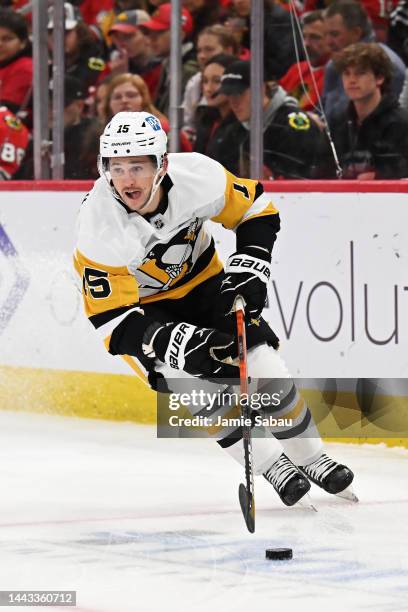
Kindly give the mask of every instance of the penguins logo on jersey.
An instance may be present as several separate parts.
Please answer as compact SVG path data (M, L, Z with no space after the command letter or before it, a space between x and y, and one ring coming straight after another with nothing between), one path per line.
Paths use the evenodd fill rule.
M194 263L193 258L194 246L202 225L197 219L188 227L184 227L167 243L156 244L147 254L142 263L136 271L136 275L140 288L158 288L163 291L180 283L192 268Z

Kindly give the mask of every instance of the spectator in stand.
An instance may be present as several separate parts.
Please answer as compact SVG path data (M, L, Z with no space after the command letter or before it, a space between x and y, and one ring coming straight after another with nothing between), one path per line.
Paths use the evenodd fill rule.
M183 104L184 118L184 129L194 136L195 110L199 104L202 106L207 103L203 97L201 84L202 76L202 71L207 61L212 57L221 53L232 54L236 56L238 49L236 40L229 30L222 25L218 25L210 26L201 31L198 37L197 44L197 60L200 71L193 75L188 82L185 89Z
M79 80L85 93L87 92L89 87L95 85L105 67L105 63L100 44L97 40L92 32L82 19L79 10L70 3L64 2L65 20L65 39L64 43L65 55L65 70L66 74ZM50 50L52 53L53 41L52 31L54 27L53 14L53 7L49 7L49 16L48 27L49 33L48 42Z
M149 21L141 26L148 34L151 41L153 51L157 56L161 58L162 63L157 93L154 100L156 106L163 114L168 114L169 106L170 64L170 38L171 16L171 3L168 2L160 5L154 13ZM186 42L186 37L192 34L193 28L193 21L191 15L186 9L182 8L181 18L182 34L181 63L182 61L182 95L184 95L184 90L189 79L198 71L198 67L192 42Z
M97 118L101 125L106 125L105 104L109 86L110 83L114 77L113 75L109 75L97 84L94 90L93 95L93 108L91 114Z
M164 131L168 134L170 127L167 117L154 106L151 99L147 85L141 76L129 73L115 76L108 86L104 107L104 125L117 113L123 111L137 112L144 111L149 112L156 116L160 119ZM180 140L181 150L185 152L191 152L192 148L190 142L185 133L181 129L180 134Z
M145 35L145 31L140 26L149 21L150 17L148 13L142 10L133 10L120 13L116 18L109 32L116 49L111 56L113 56L109 65L109 69L113 75L130 72L142 76L149 88L150 93L153 99L157 91L161 68L161 63L160 59L154 56L151 46L149 37Z
M193 20L193 30L191 34L191 38L195 44L200 33L206 28L212 25L219 24L222 20L224 12L220 4L219 0L182 0L182 5L191 13Z
M236 53L238 59L246 61L250 59L250 52L248 48L244 46L244 42L247 42L248 27L249 27L246 19L236 16L229 16L224 20L223 24L225 28L229 31L234 38L236 42L238 49Z
M5 105L15 113L22 107L26 106L31 96L33 69L31 53L31 45L29 41L28 28L25 18L9 9L0 9L0 104Z
M325 20L326 38L332 57L326 67L324 80L323 99L325 113L329 119L342 111L347 107L348 99L344 91L341 77L336 70L334 63L342 50L348 46L360 42L370 42L373 38L370 21L366 12L361 4L352 0L339 0L330 4L325 13ZM379 43L387 54L393 66L393 75L391 83L391 91L397 98L400 94L403 86L405 72L404 63L396 53L386 45Z
M99 147L99 138L102 128L96 118L83 117L84 102L86 95L79 80L68 75L64 82L65 95L64 108L64 143L65 157L64 178L77 180L94 179L98 178L97 165L97 158ZM32 145L23 163L15 178L26 180L33 179L34 169ZM52 109L50 104L49 115L51 125Z
M303 60L302 44L300 36L296 28L293 32L290 13L279 4L271 0L255 0L264 2L264 57L265 75L268 80L277 80L283 77L292 64L297 61L294 42L295 35L300 55L300 59ZM232 0L227 23L233 18L245 21L246 27L241 42L242 46L249 49L250 47L250 24L251 0Z
M113 0L82 0L79 6L81 13L82 17L86 24L91 25L100 25L99 23L103 16L109 14L112 8ZM125 10L123 7L119 10Z
M332 120L330 126L334 142L344 174L345 179L389 179L408 178L408 111L400 107L396 98L389 93L392 74L392 65L385 51L377 43L357 43L346 48L336 57L335 65L342 78L345 92L350 102L347 110Z
M390 12L396 5L398 0L360 0L360 2L366 11L372 23L376 41L381 42L387 42L390 17ZM303 8L303 14L318 9L324 9L334 2L332 0L305 0Z
M288 96L284 90L275 83L264 82L263 89L264 176L258 178L322 178L326 176L326 164L329 157L329 146L325 135L308 115L300 109L295 99ZM251 113L250 62L238 61L231 65L222 77L220 92L228 97L232 110L238 120L231 124L224 134L224 141L219 143L217 158L229 171L240 176L247 176L245 172L249 166L249 124Z
M15 174L18 170L22 162L30 140L29 132L25 125L5 106L0 106L0 180L6 180L13 179Z
M107 11L101 11L97 16L97 23L105 39L107 46L110 47L112 42L109 32L117 17L120 13L137 10L147 12L147 3L142 0L111 0L111 10Z
M237 60L236 55L220 54L209 59L204 67L202 75L202 86L204 98L206 102L205 105L199 106L196 111L196 138L194 150L217 160L218 143L224 140L223 134L230 124L236 121L235 115L232 113L229 101L226 95L219 92L221 85L221 79L226 69Z
M99 138L101 126L95 118L83 117L84 101L86 96L79 80L73 77L65 76L65 84L64 123L65 161L64 176L67 179L94 179L98 177L98 173L96 168Z
M389 46L401 57L406 65L408 65L408 0L400 0L390 17L390 27L388 41Z
M322 94L323 90L324 72L325 66L329 59L329 52L325 37L324 22L323 11L314 11L303 16L302 24L304 43L310 62L306 60L292 65L279 83L289 94L298 100L300 108L307 110L315 110L318 99Z

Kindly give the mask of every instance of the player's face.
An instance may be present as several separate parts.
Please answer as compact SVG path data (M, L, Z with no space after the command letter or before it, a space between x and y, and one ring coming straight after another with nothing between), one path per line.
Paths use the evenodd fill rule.
M309 24L308 24L303 27L303 33L305 45L311 61L312 65L316 66L324 64L327 60L330 52L327 43L325 35L325 28L323 20L318 20Z
M0 62L10 59L14 56L24 47L25 43L18 38L14 32L4 27L0 27Z
M121 111L138 112L143 109L143 98L138 88L131 83L126 83L126 82L117 86L112 92L110 100L110 108L113 115Z
M369 102L380 90L381 85L384 81L384 77L376 77L372 71L359 68L353 66L349 66L343 71L342 76L343 85L346 95L354 102Z
M150 196L154 177L156 170L155 166L149 157L144 156L142 157L125 157L111 158L109 162L109 170L113 184L123 201L132 211L139 212L142 207ZM153 211L149 207L142 214Z
M326 17L324 22L326 43L331 53L331 57L335 58L342 49L350 45L359 41L361 36L361 31L360 27L357 27L349 29L345 24L342 15L336 14L330 17Z
M223 94L215 95L220 88L221 84L221 78L225 71L224 67L215 63L211 63L205 67L202 76L202 90L209 106L213 106L217 107L228 102L228 98Z
M242 93L227 96L230 104L231 109L239 121L243 122L249 120L250 116L251 106L251 92L249 88Z

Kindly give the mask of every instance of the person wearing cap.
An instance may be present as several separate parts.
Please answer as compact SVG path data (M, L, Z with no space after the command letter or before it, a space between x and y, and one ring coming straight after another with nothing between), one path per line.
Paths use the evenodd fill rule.
M76 78L66 74L64 81L64 151L65 155L64 172L64 178L77 180L94 179L96 175L98 144L101 128L98 119L83 116L84 104L86 95L82 83ZM34 168L33 149L30 145L25 160L15 178L22 180L33 180ZM49 128L52 124L52 99L53 89L50 81Z
M108 31L115 48L112 53L109 68L110 72L115 75L128 72L142 76L148 86L151 96L154 97L157 90L161 68L160 67L161 62L159 58L155 57L150 44L150 40L140 26L149 21L150 17L146 11L140 10L130 10L119 13Z
M74 77L67 75L64 80L64 141L65 156L64 179L93 179L97 176L96 168L98 141L101 127L98 121L94 118L83 116L86 93L84 90L80 81Z
M108 48L111 46L112 42L109 32L116 19L117 16L121 13L134 10L140 10L147 11L147 3L143 0L110 0L110 5L109 10L100 10L96 17L95 21L102 33ZM83 5L81 5L81 11L83 15Z
M0 15L0 104L7 105L9 110L16 112L22 107L27 105L31 94L32 84L33 68L27 23L24 17L9 9L1 8Z
M276 83L263 82L262 91L264 147L264 178L322 178L325 171L325 158L330 159L328 143L326 137L308 114L300 109L296 100L292 98ZM250 126L251 106L250 75L250 61L237 61L231 65L221 78L220 93L226 95L236 119L224 133L224 141L218 143L217 159L232 172L243 176L249 165Z
M160 5L154 13L149 21L140 26L148 35L150 39L153 51L162 61L158 89L154 101L157 108L166 115L169 115L170 65L169 57L170 53L171 4L168 2ZM187 9L182 8L181 17L181 34L182 38L181 59L181 87L183 93L187 83L192 76L198 71L198 67L192 42L184 40L192 33L193 27L193 21L191 15Z
M78 79L86 92L88 88L94 85L100 77L105 68L105 62L103 58L103 52L100 45L92 31L82 19L81 15L78 9L68 2L64 2L65 25L65 37L64 41L65 59L65 73ZM48 24L48 30L49 34L48 41L49 48L52 53L53 39L52 33L54 26L54 13L52 5L48 12L49 19Z

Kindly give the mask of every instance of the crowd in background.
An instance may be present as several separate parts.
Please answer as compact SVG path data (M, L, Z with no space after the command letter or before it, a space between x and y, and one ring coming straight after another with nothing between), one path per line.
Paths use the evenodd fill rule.
M340 177L351 179L391 179L408 177L408 0L264 0L264 80L262 93L264 148L263 179L328 179ZM78 0L65 4L65 90L64 113L65 179L96 179L99 138L105 124L119 111L148 111L159 117L165 130L169 132L170 48L171 3L158 0ZM201 152L217 160L233 173L248 177L251 103L250 86L250 22L251 0L184 0L182 10L182 68L183 126L180 132L180 150ZM30 2L26 0L0 0L0 179L32 179L34 167L32 133L32 93L33 73ZM53 10L51 5L48 16L48 41L51 73L53 37Z

